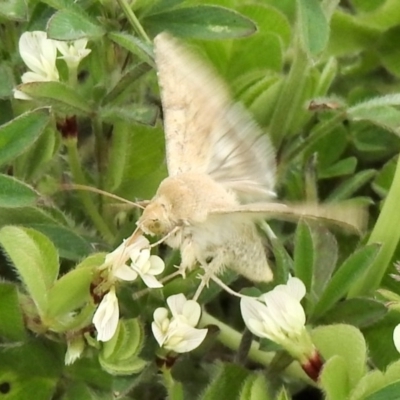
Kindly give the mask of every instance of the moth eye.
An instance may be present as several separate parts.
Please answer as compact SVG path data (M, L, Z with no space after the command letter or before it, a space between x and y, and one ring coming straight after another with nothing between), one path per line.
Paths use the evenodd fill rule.
M208 256L205 261L206 261L207 264L209 264L213 261L213 257L212 256Z

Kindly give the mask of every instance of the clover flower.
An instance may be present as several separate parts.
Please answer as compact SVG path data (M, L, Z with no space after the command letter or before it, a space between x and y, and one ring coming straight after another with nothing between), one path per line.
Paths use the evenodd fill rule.
M152 324L152 330L155 338L160 346L167 350L173 351L177 353L183 353L191 351L199 346L207 335L207 329L199 329L195 328L199 321L201 313L201 306L195 301L191 300L187 300L183 294L178 294L169 297L167 301L170 311L166 308L161 307L156 309L153 316L154 320ZM171 312L172 318L170 316Z
M24 62L30 70L30 71L24 73L21 78L22 83L50 81L59 81L59 75L56 66L57 51L56 42L47 38L46 32L38 31L34 31L32 32L24 32L21 36L19 42L19 52ZM14 98L25 100L29 100L32 98L19 90L14 90Z

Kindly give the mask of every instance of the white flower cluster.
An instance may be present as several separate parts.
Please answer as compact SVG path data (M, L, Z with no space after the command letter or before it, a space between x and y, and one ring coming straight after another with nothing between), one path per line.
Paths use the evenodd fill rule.
M32 32L24 32L21 36L19 42L19 51L22 59L30 70L22 75L21 79L22 83L57 81L59 80L59 74L56 66L57 50L63 55L58 58L64 59L70 69L76 69L82 59L88 55L92 50L86 49L87 41L85 38L70 42L63 42L47 38L46 32L40 31L34 31ZM23 100L29 100L32 98L19 90L14 90L14 97Z
M108 279L111 283L111 287L100 303L94 315L93 322L97 331L97 340L102 341L108 341L113 337L117 329L119 317L119 307L115 289L115 281L133 281L140 277L149 288L159 288L163 286L154 276L162 273L165 267L163 260L157 256L151 255L148 240L141 235L137 240L130 244L125 241L115 250L107 255L102 269L108 269Z
M262 295L258 298L245 297L241 299L241 311L244 322L250 331L257 336L261 338L266 338L280 345L285 348L293 355L299 358L302 358L312 353L314 349L305 327L306 318L304 310L300 302L307 292L304 283L299 279L294 277L290 277L286 285L278 285L271 291Z

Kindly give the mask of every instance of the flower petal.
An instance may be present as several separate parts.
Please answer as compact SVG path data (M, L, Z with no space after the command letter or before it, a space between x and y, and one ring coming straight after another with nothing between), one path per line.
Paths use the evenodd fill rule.
M204 340L207 334L208 330L206 329L198 329L188 326L182 326L181 330L182 340L170 349L178 353L182 353L189 352L198 347Z
M196 301L192 300L187 300L185 304L184 303L182 311L182 315L185 319L185 323L186 322L191 326L195 327L198 323L201 315L201 307Z
M136 271L135 271L127 265L125 264L126 265L121 265L118 267L114 269L113 273L115 278L125 281L133 281L137 279L138 275Z
M165 268L165 264L163 260L159 257L155 255L151 255L149 259L150 265L150 267L148 271L147 272L152 275L157 275L161 274L164 270Z
M147 287L152 288L159 288L163 287L163 284L156 279L153 275L147 274L140 274L140 276L143 281L146 285Z
M184 306L187 301L187 300L184 294L181 293L167 297L167 303L171 312L173 316L173 317L177 317L182 314Z
M395 328L393 332L393 338L394 344L398 352L400 352L400 324L398 324Z
M119 309L118 300L115 293L115 289L113 288L105 295L97 309L93 317L93 323L95 326L98 333L97 338L98 341L107 341L111 339L114 335L116 331L118 325L119 315Z

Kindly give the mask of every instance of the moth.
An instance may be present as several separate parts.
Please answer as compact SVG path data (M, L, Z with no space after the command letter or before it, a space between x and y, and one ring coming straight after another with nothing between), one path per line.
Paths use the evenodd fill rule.
M167 33L161 33L154 39L154 49L163 110L168 177L162 181L153 199L149 201L137 223L139 229L147 234L163 236L170 247L181 249L181 272L189 270L199 264L205 271L204 280L220 273L223 268L227 267L255 282L272 280L273 274L268 263L265 247L256 227L257 221L273 216L291 220L303 216L310 219L326 219L358 230L363 218L356 208L327 207L308 205L290 206L273 202L276 170L275 152L269 138L257 125L246 110L238 104L233 104L227 89L211 68L196 57L180 42Z

